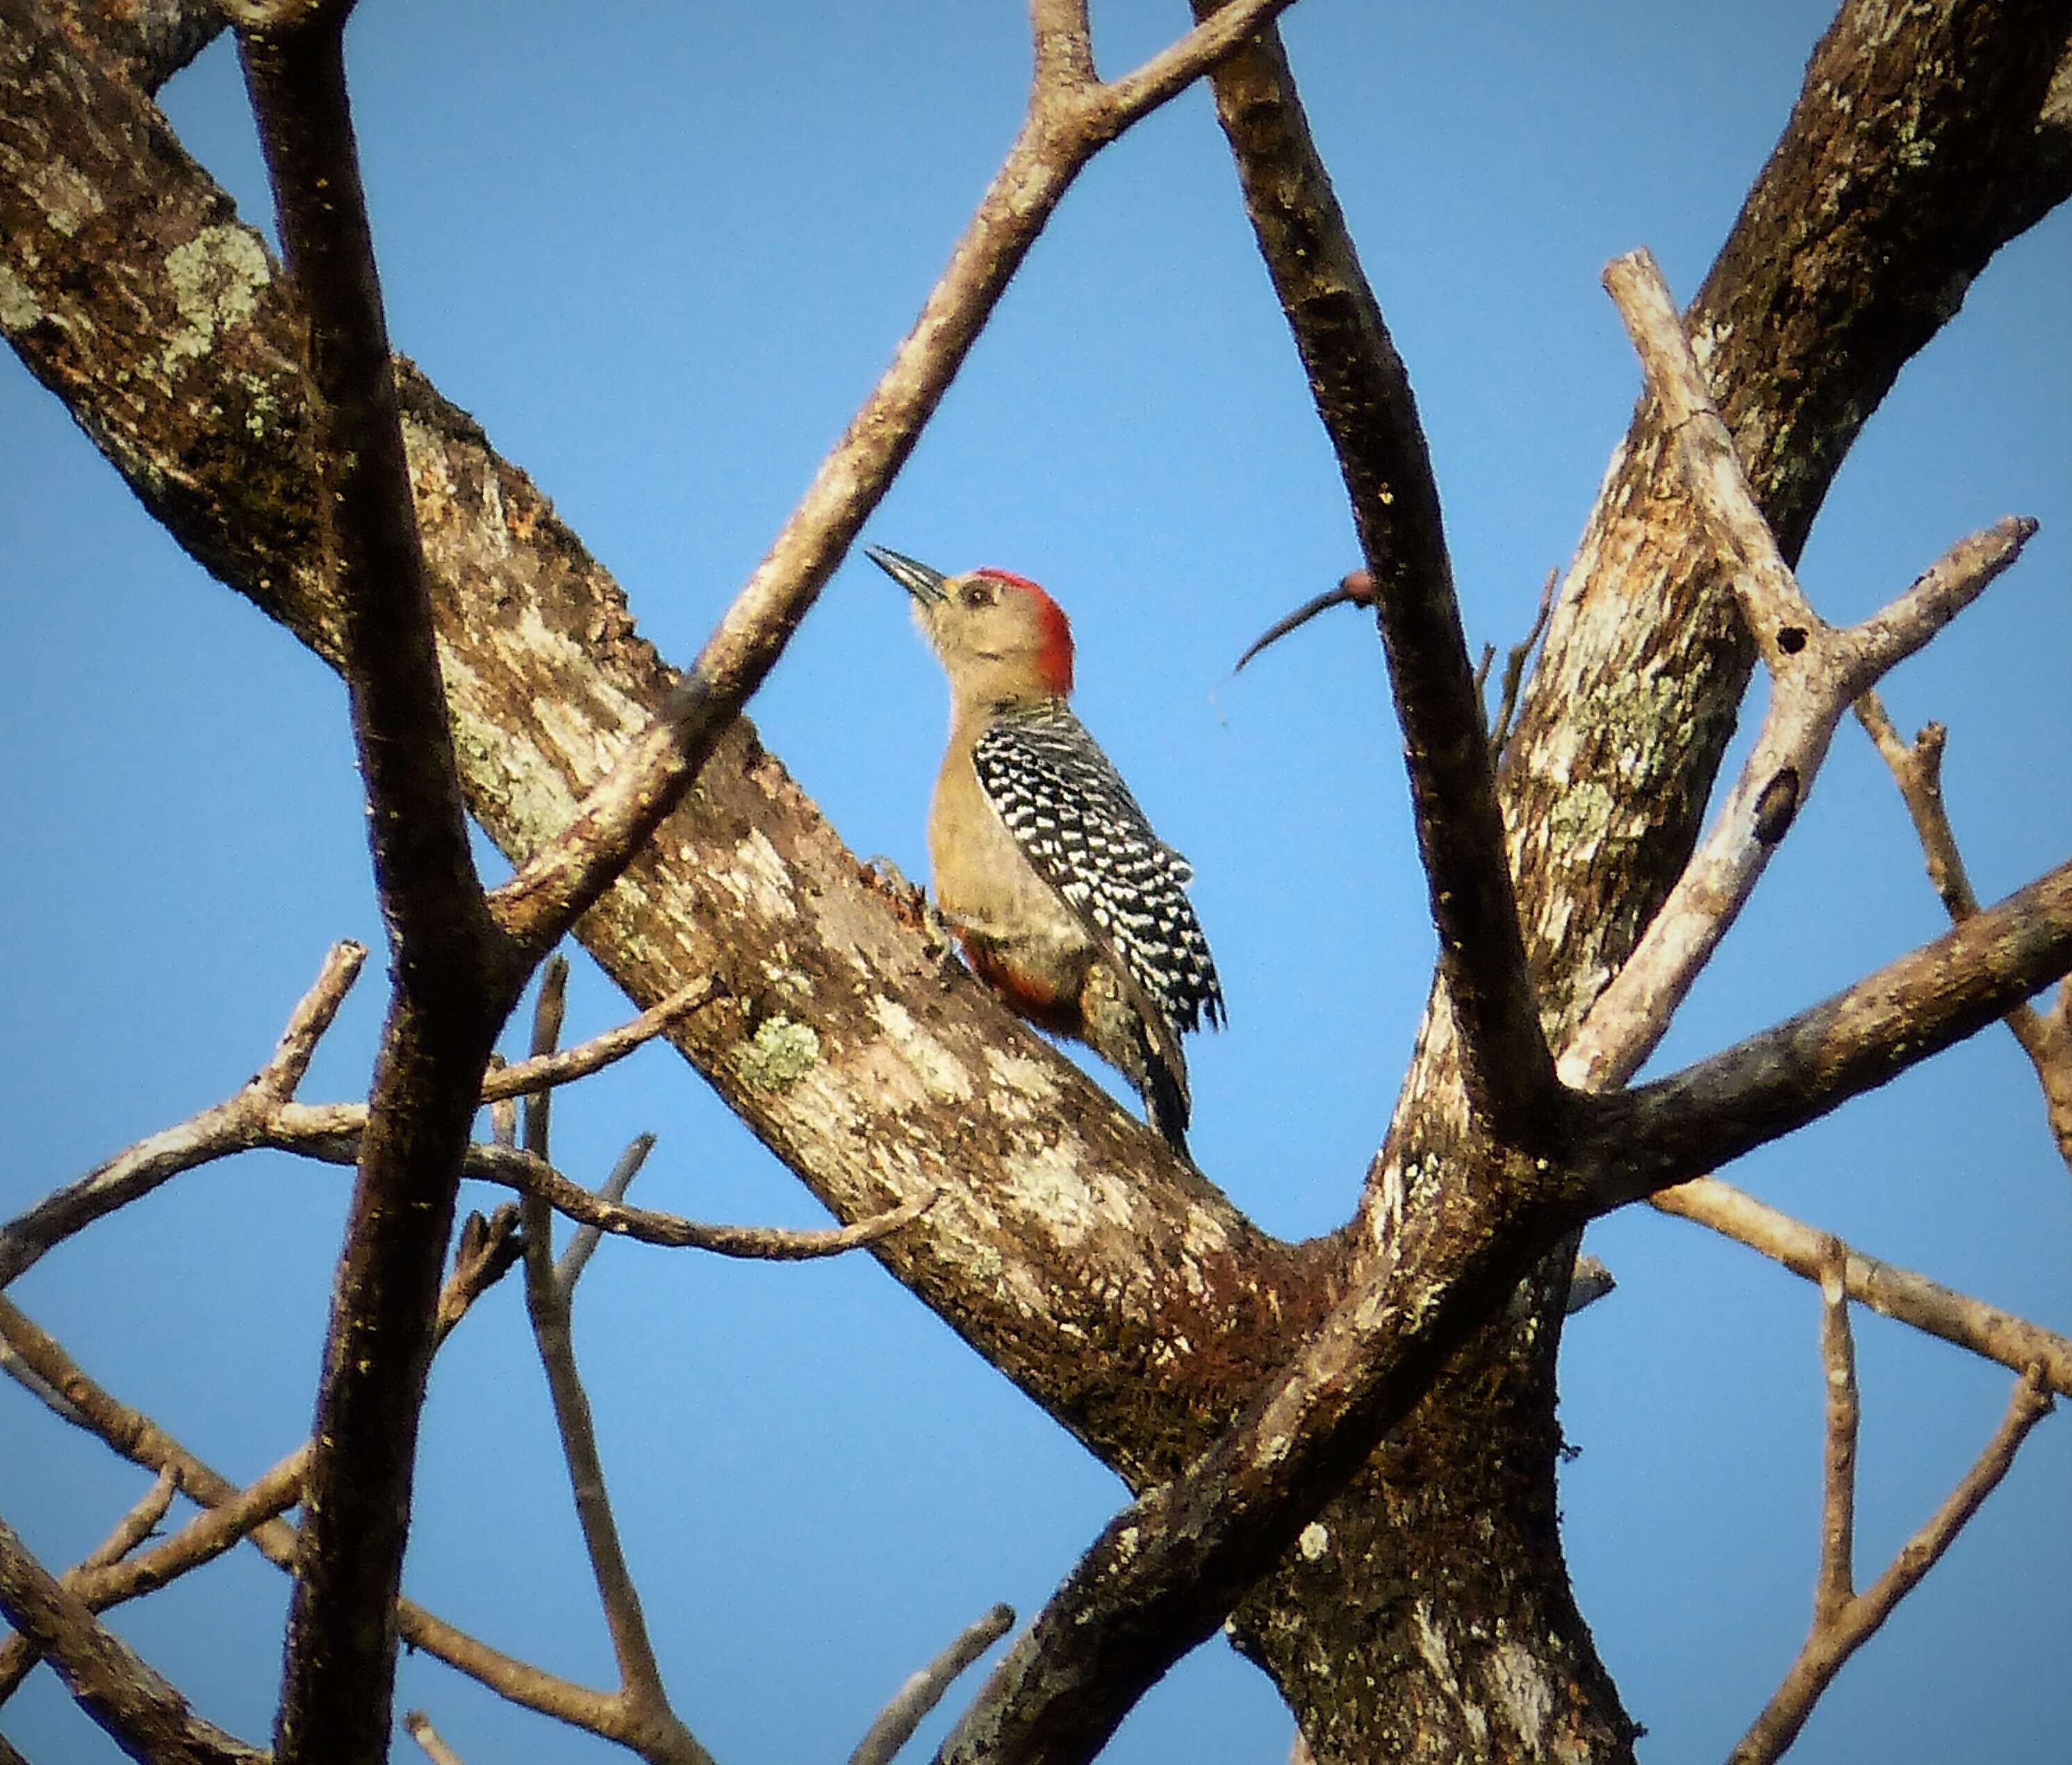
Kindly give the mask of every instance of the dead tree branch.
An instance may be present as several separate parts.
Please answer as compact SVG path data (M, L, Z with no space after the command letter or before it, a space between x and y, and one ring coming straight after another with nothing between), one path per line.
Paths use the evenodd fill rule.
M1461 1030L1461 1061L1471 1104L1501 1139L1544 1150L1558 1140L1564 1109L1527 965L1490 762L1484 718L1454 594L1436 483L1411 386L1308 128L1276 32L1268 30L1215 70L1213 90L1258 243L1309 378L1313 397L1338 457L1366 560L1404 743L1414 814L1449 1002ZM1194 0L1197 17L1213 12L1213 0Z
M761 682L915 445L1008 284L1070 185L1098 150L1214 66L1293 0L1239 0L1127 76L1108 84L1095 77L1083 10L1039 2L1034 10L1034 67L1023 127L894 358L697 656L672 685L660 712L586 798L568 829L528 861L495 898L499 920L528 947L544 952L602 893L693 778L716 739Z
M2012 1467L2015 1455L2032 1429L2054 1407L2052 1400L2033 1374L2018 1380L2002 1423L1973 1467L1925 1526L1908 1541L1875 1585L1860 1595L1851 1591L1847 1562L1832 1560L1824 1542L1819 1591L1812 1629L1778 1691L1731 1754L1728 1765L1770 1765L1790 1746L1818 1700L1848 1659L1881 1627L1901 1599L1918 1586ZM1828 1454L1831 1504L1834 1478L1854 1468L1836 1467L1835 1421L1831 1410Z
M527 1309L537 1352L545 1373L574 1505L620 1677L615 1714L627 1732L639 1735L635 1748L652 1765L713 1765L710 1756L676 1714L669 1701L609 1499L590 1408L575 1360L571 1323L572 1282L564 1283L553 1257L551 1206L536 1192L520 1199ZM551 1055L561 1026L567 964L557 957L547 964L536 1006L531 1055L536 1059ZM551 1092L526 1099L524 1135L527 1152L545 1162L550 1154L549 1123Z
M924 1668L911 1676L875 1720L851 1755L848 1765L889 1765L958 1677L1014 1625L1015 1614L1011 1606L998 1603L968 1627Z
M2019 1373L2038 1367L2049 1389L2072 1397L2072 1341L1978 1299L1945 1287L1921 1274L1848 1249L1844 1268L1844 1288L1850 1300ZM1823 1248L1828 1236L1714 1177L1708 1175L1662 1191L1650 1198L1651 1204L1662 1212L1694 1222L1761 1253L1807 1281L1821 1281Z
M158 1765L263 1765L270 1755L240 1741L193 1714L179 1693L122 1642L98 1623L87 1607L36 1562L10 1528L0 1520L0 1611L24 1640L50 1661L81 1709L128 1753Z
M1598 1211L1641 1198L1776 1139L1966 1038L2072 969L2072 862L2068 862L1948 932L1809 1010L1666 1078L1606 1099L1606 1113L1591 1130L1605 1137L1593 1153L1601 1167L1588 1182Z
M1979 903L1950 822L1941 787L1941 770L1948 734L1940 723L1928 724L1910 746L1901 739L1876 692L1864 693L1855 706L1858 718L1894 777L1917 833L1930 881L1953 922L1959 922L1979 911ZM2035 1068L2045 1101L2046 1117L2062 1158L2072 1168L2072 992L2061 985L2054 1006L2042 1011L2025 1002L2007 1014L2006 1024Z

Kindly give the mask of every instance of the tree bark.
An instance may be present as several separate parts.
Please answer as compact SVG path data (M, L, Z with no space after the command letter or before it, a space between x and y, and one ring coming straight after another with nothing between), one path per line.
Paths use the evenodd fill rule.
M1336 1296L1353 1236L1296 1248L1271 1240L1012 1018L924 936L917 904L861 867L742 718L721 740L689 797L581 930L591 952L642 1005L710 975L731 1002L687 1019L672 1039L764 1142L847 1220L944 1190L927 1216L873 1254L1137 1489L1166 1479L1200 1451ZM339 617L320 565L294 315L265 250L117 63L80 47L30 0L0 2L0 327L179 544L335 665ZM1765 509L1794 556L1844 452L1907 357L1933 334L1992 253L2067 194L2072 158L2049 71L2063 60L2072 6L1855 6L1816 54L1794 118L1692 313L1692 335ZM1242 1609L1237 1640L1276 1675L1320 1759L1626 1758L1631 1731L1571 1598L1555 1521L1554 1360L1565 1273L1553 1267L1464 1353ZM1688 853L1751 664L1729 586L1679 514L1665 442L1644 407L1612 471L1558 609L1501 781L1522 921L1556 1048L1630 948ZM620 591L476 425L401 361L398 385L464 788L473 814L516 863L549 841L666 692L671 675L634 628ZM1425 1150L1437 1183L1462 1109L1447 1022L1429 1021L1390 1140ZM1376 1230L1379 1183L1355 1234Z

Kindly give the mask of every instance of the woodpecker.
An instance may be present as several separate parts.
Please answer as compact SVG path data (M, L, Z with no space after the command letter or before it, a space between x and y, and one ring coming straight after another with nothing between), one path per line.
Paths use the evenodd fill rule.
M949 677L951 734L931 800L928 842L936 900L973 970L1022 1015L1050 1031L1083 1042L1120 1072L1140 1093L1152 1124L1184 1158L1190 1101L1180 1034L1224 1021L1224 1002L1207 940L1184 889L1193 876L1186 859L1158 838L1116 770L1070 708L1075 650L1067 615L1034 582L992 568L951 578L900 553L871 546L866 554L910 594L916 621Z

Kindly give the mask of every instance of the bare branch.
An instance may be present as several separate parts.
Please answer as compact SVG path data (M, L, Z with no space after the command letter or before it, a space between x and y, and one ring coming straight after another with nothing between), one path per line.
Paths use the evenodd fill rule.
M1560 578L1559 570L1550 570L1544 584L1533 620L1524 638L1508 649L1500 689L1499 705L1490 728L1489 742L1492 768L1500 761L1511 728L1527 666L1534 650L1543 636L1552 611L1555 591ZM1478 698L1483 686L1479 675L1476 683Z
M346 84L342 38L351 0L230 0L249 98L271 181L286 265L306 320L303 350L314 404L320 519L343 615L341 649L368 809L374 878L391 948L393 986L334 1291L306 1491L306 1517L287 1631L277 1743L285 1765L322 1758L378 1758L388 1742L397 1639L394 1623L425 1378L434 1344L434 1312L467 1133L493 1043L530 964L491 916L473 860Z
M206 1507L238 1500L241 1491L142 1413L121 1402L88 1376L56 1341L3 1298L0 1298L0 1335L35 1376L35 1390L49 1401L55 1414L100 1438L120 1456L150 1470L175 1469L184 1491ZM399 1633L409 1646L433 1656L513 1703L610 1740L631 1741L618 1697L559 1678L495 1649L407 1599L399 1599L395 1608ZM292 1574L297 1554L295 1529L277 1518L257 1526L249 1535L255 1549L275 1566Z
M402 1726L434 1765L463 1765L458 1756L438 1733L423 1710L413 1709L405 1714Z
M642 1133L629 1143L596 1193L600 1200L612 1204L620 1203L656 1141L652 1133ZM578 1227L556 1265L556 1282L564 1295L570 1295L603 1235L601 1227L587 1224Z
M434 1348L441 1345L475 1301L515 1265L522 1253L518 1208L509 1203L500 1204L489 1217L471 1212L463 1221L455 1251L454 1267L440 1293L434 1325Z
M1953 922L1961 922L1980 909L1950 822L1941 788L1941 771L1947 733L1939 723L1926 725L1910 746L1901 741L1876 692L1868 692L1856 704L1856 714L1894 776L1922 845L1930 878ZM2072 994L2061 986L2056 1010L2045 1014L2024 1002L2009 1013L2004 1021L2037 1071L2045 1101L2046 1117L2062 1158L2072 1169L2072 1021L2067 1021Z
M143 1196L182 1170L259 1143L250 1136L253 1125L273 1105L291 1100L314 1051L364 962L365 948L344 941L329 951L315 981L293 1010L276 1051L257 1075L227 1101L137 1143L71 1184L64 1186L0 1229L0 1290L52 1248L103 1216Z
M1001 1602L968 1627L924 1668L911 1676L876 1719L852 1755L848 1765L889 1765L958 1677L1012 1627L1017 1617L1012 1607Z
M99 1623L87 1607L39 1565L4 1521L0 1521L0 1610L17 1632L49 1660L84 1711L127 1752L161 1765L264 1765L269 1756L194 1715L179 1694L123 1643Z
M81 1570L97 1569L120 1561L154 1533L169 1508L178 1487L177 1474L170 1467L161 1469L151 1486L125 1516L104 1541L80 1561Z
M1598 1210L1640 1199L1790 1132L1968 1036L2072 968L2072 862L2066 863L1943 936L1797 1016L1665 1079L1605 1099L1605 1113L1593 1126L1598 1170L1588 1183Z
M467 1161L467 1175L494 1182L524 1194L538 1193L558 1212L582 1224L664 1247L695 1249L735 1258L796 1261L833 1255L880 1241L921 1217L939 1197L934 1190L892 1209L838 1228L811 1230L705 1224L669 1214L613 1203L523 1152L479 1145L471 1148Z
M1659 1043L1676 1009L1747 900L1811 789L1836 726L1854 699L1892 666L1922 647L2017 557L2036 523L2012 518L1961 542L1885 611L1845 632L1826 626L1808 605L1759 512L1655 265L1643 251L1615 261L1605 278L1639 351L1702 520L1739 567L1735 580L1745 617L1775 681L1762 728L1738 781L1720 806L1709 831L1628 960L1564 1050L1560 1068L1568 1083L1594 1091L1623 1084Z
M1823 1246L1819 1286L1822 1306L1820 1342L1826 1389L1821 1541L1815 1605L1815 1626L1830 1623L1853 1597L1855 1489L1860 1409L1845 1280L1847 1251L1839 1240L1830 1237Z
M680 1020L724 995L725 987L716 977L708 977L684 985L629 1022L574 1047L491 1070L484 1078L482 1101L491 1102L561 1086L602 1070L671 1029Z
M2039 1367L2049 1389L2072 1397L2072 1340L1908 1270L1850 1250L1845 1258L1844 1286L1851 1301L2018 1372ZM1822 1280L1822 1260L1829 1237L1713 1177L1702 1177L1660 1191L1649 1199L1659 1211L1696 1223L1762 1254L1810 1282Z
M1916 1587L2012 1467L2013 1458L2031 1429L2052 1409L2052 1401L2033 1375L2018 1381L2000 1426L1974 1466L1928 1523L1906 1543L1874 1586L1835 1610L1821 1613L1776 1694L1729 1756L1729 1765L1770 1765L1790 1746L1813 1707L1844 1664L1882 1624L1901 1599Z
M1371 607L1375 600L1371 572L1363 568L1348 574L1336 587L1313 599L1277 620L1248 648L1233 666L1232 674L1238 673L1264 649L1326 611L1344 603Z
M1461 1059L1470 1102L1500 1138L1540 1149L1558 1141L1566 1113L1527 965L1478 699L1455 599L1436 486L1410 384L1317 152L1277 34L1268 30L1215 70L1217 113L1232 150L1249 215L1341 467L1367 561L1404 744L1415 819L1449 998L1461 1031ZM1194 0L1198 19L1211 11L1211 0Z
M610 1502L589 1401L577 1367L572 1337L569 1287L560 1280L553 1256L551 1205L537 1191L528 1191L520 1200L528 1315L549 1389L575 1508L620 1676L619 1705L623 1715L651 1739L643 1755L681 1760L687 1765L711 1765L711 1759L670 1707L635 1583L626 1561ZM536 1059L552 1054L564 1018L568 963L557 955L545 964L535 1010L531 1052ZM549 1091L525 1099L524 1136L527 1154L544 1163L549 1155Z

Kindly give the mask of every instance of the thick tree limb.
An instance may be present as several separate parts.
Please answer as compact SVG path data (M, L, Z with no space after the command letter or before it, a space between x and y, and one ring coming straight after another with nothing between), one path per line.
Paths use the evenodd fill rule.
M1460 1057L1470 1100L1499 1137L1544 1151L1560 1140L1563 1104L1526 963L1487 748L1484 717L1454 595L1437 488L1411 386L1310 135L1276 32L1268 31L1219 68L1213 80L1219 117L1231 145L1249 216L1341 467L1363 550L1403 735L1406 767L1448 1000L1461 1029ZM1198 18L1214 11L1214 0L1194 0Z
M261 1765L270 1757L192 1714L184 1699L123 1643L97 1623L88 1608L35 1561L5 1521L0 1521L0 1611L23 1638L48 1659L82 1709L128 1753L158 1765Z
M1589 1180L1595 1207L1606 1209L1642 1197L1790 1132L1976 1031L2072 968L2072 862L1930 942L1811 1009L1668 1077L1618 1096L1600 1124L1602 1173Z

